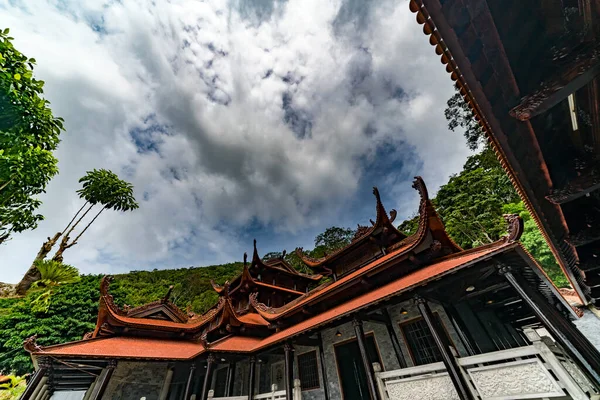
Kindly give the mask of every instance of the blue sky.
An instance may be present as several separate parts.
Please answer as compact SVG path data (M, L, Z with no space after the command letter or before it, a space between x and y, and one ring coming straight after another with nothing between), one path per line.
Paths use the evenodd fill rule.
M312 0L264 0L84 1L0 0L0 20L15 38L15 45L28 56L37 58L36 76L46 81L45 91L55 114L66 119L66 131L57 154L61 173L49 185L41 211L47 216L37 230L18 235L1 248L2 281L18 281L46 237L60 230L81 204L75 193L78 178L91 168L109 168L134 184L140 209L128 214L105 213L64 259L86 273L116 273L136 269L175 268L240 260L256 236L261 253L311 246L315 235L331 225L355 227L357 223L365 224L375 213L371 186L379 186L386 208L397 208L399 221L415 213L418 199L410 183L414 175L423 175L432 193L460 168L469 153L460 134L447 131L442 109L454 90L448 75L404 1Z

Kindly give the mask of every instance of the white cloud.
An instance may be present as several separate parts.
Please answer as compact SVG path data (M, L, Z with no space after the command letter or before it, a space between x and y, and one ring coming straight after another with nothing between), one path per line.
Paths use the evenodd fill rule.
M63 2L24 0L17 5L0 1L0 19L10 28L19 49L39 61L35 74L46 81L46 92L55 114L65 117L67 130L58 151L61 173L50 185L41 211L48 217L36 231L18 235L2 249L2 280L17 281L45 238L61 228L80 204L75 194L78 178L91 168L110 168L134 184L141 208L130 214L104 214L75 247L66 251L64 260L87 272L114 272L133 269L195 265L233 260L250 246L239 238L250 225L268 226L273 233L272 246L290 245L290 238L305 240L340 217L357 193L376 180L393 197L402 217L413 213L414 196L405 178L420 172L434 189L460 168L467 154L462 137L447 131L442 109L453 90L449 79L405 2L296 0L267 2L199 0L162 1L74 2L65 6ZM388 149L386 158L402 161L402 171L391 169L368 173L383 148ZM355 219L345 214L344 221Z

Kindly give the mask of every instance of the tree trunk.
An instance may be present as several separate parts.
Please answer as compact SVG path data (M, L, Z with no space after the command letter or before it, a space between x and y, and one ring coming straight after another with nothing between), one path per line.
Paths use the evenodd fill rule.
M37 255L32 264L21 280L16 287L16 291L17 295L25 295L27 291L31 286L35 282L41 278L40 272L34 264L38 261L43 260L52 249L62 234L62 232L57 232L52 238L48 237L48 239L41 247Z
M73 231L70 229L66 236L63 237L60 243L59 248L53 257L52 260L59 262L63 262L63 254L65 250L75 245L83 234L107 207L103 207L86 226L77 236L70 244L69 242L69 238L68 234ZM73 227L75 227L76 223Z

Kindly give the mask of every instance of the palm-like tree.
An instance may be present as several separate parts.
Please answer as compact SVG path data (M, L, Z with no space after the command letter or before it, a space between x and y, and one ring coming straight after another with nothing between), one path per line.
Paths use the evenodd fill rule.
M30 268L16 287L16 293L23 296L34 282L38 281L42 277L35 263L44 260L61 237L59 247L52 259L53 261L62 262L64 251L78 243L81 237L104 210L111 209L117 211L129 211L139 208L133 193L133 185L121 179L111 171L103 169L95 169L86 173L79 181L83 187L77 191L80 198L85 201L63 230L57 233L43 244ZM74 230L93 209L97 211L93 217L77 235L72 241L70 238Z

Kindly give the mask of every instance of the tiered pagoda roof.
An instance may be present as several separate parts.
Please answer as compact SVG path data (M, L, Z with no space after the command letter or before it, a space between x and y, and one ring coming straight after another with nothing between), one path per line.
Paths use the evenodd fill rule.
M529 256L518 242L523 227L522 220L515 216L508 217L509 231L507 236L491 244L464 251L449 238L428 196L427 190L421 178L417 177L413 186L421 194L418 231L408 237L400 232L392 224L394 218L387 215L376 190L377 220L346 247L311 265L323 272L327 267L338 276L306 292L285 287L278 284L293 276L296 286L318 282L322 276L300 274L281 258L264 262L259 258L255 243L251 264L245 262L242 273L229 283L214 286L220 297L216 305L202 316L183 313L167 297L144 306L127 310L118 308L109 292L109 276L102 279L100 306L96 329L82 341L40 348L29 342L27 347L33 355L48 354L66 356L75 356L174 359L189 359L207 351L247 353L267 348L288 339L314 330L330 322L374 305L446 275L451 274L501 253L512 251L530 260ZM345 267L339 263L360 248L368 251L374 243L380 249L368 261L350 262L351 267ZM276 298L283 302L272 306L265 303Z

